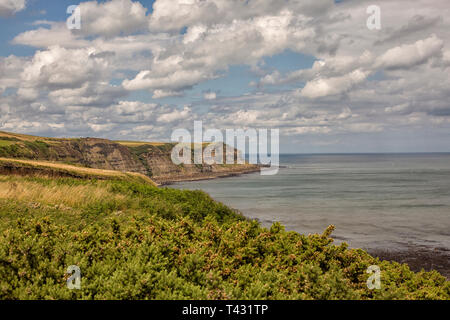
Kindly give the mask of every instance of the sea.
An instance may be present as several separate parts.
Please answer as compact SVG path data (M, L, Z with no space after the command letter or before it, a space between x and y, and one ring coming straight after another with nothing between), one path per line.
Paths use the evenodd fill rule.
M404 248L419 247L439 248L446 251L450 251L450 153L436 153L434 154L316 154L280 155L280 169L277 175L267 176L256 173L220 179L177 183L169 187L181 189L202 190L211 195L214 199L240 211L246 217L260 221L263 226L268 227L275 222L281 222L286 229L305 234L322 233L330 224L336 227L333 236L336 243L346 242L351 248L400 250Z

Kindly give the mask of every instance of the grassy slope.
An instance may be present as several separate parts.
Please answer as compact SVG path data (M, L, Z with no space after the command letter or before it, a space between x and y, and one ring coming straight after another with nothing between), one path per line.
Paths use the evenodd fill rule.
M56 143L63 140L76 140L76 138L52 138L36 136L15 133L0 131L0 146L5 146L13 144L18 141L37 142L35 141L41 142L48 143L46 144ZM170 143L160 142L154 142L132 141L119 140L115 141L111 141L128 147L136 147L145 146L145 145L158 147L160 146L171 145Z
M96 169L72 165L56 162L29 160L25 160L6 158L0 158L0 171L3 169L8 168L16 173L24 172L28 175L30 174L48 176L48 175L55 176L65 176L86 179L102 179L110 180L114 179L134 181L144 183L155 184L151 179L144 175L132 172L125 172L110 170Z
M346 245L334 246L330 237L331 227L322 235L303 236L294 232L287 232L277 223L267 230L255 222L246 220L240 214L213 200L203 192L156 188L152 185L126 179L92 180L65 178L25 177L0 175L0 299L259 299L386 299L390 298L413 299L450 299L450 283L436 272L413 273L406 265L377 260L361 250L348 249ZM66 285L68 265L79 265L82 273L82 290L68 290ZM373 263L381 267L382 290L368 290L366 284L369 275L365 271Z
M7 139L19 140L24 141L32 141L43 140L50 141L55 140L57 139L51 138L45 138L36 136L21 134L8 132L0 131L0 138Z

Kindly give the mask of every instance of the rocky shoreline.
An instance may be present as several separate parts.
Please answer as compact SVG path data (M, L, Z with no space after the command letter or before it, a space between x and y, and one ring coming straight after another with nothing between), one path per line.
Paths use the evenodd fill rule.
M421 246L414 246L412 245L404 249L396 250L375 249L367 250L369 254L382 260L394 261L400 263L406 263L412 271L418 272L423 269L426 271L436 270L449 280L450 280L450 250L446 248L432 248Z
M227 171L219 172L212 172L198 173L190 175L173 176L161 177L152 177L153 181L160 186L165 186L180 182L198 181L234 177L246 174L255 173L260 171L260 166L253 166L242 168L237 167L231 168Z

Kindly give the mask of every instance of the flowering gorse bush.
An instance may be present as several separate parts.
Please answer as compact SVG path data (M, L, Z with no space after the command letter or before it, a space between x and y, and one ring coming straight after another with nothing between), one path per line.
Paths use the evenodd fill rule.
M450 299L450 283L436 271L414 273L405 265L375 259L362 250L349 249L346 244L334 246L330 237L333 227L329 227L323 234L306 236L284 230L277 222L269 229L261 227L258 222L247 220L237 212L213 200L205 193L198 191L183 191L152 186L135 182L11 177L0 176L0 187L14 184L18 188L39 184L43 190L63 185L68 191L48 200L30 193L29 197L0 197L0 299ZM381 270L381 289L369 290L366 283L369 275L366 271L370 265L378 265ZM70 265L77 265L81 271L81 289L68 290L66 283L69 276L66 271ZM70 189L87 191L82 201L74 201ZM92 192L92 186L99 192Z

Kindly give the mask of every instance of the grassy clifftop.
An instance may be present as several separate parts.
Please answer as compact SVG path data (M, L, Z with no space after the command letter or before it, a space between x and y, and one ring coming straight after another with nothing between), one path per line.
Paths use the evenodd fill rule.
M32 176L55 177L69 177L83 179L116 180L132 181L156 185L152 180L143 174L132 172L124 172L109 170L96 169L79 166L70 165L56 162L29 160L24 160L9 158L0 158L0 174L9 175L13 174L21 176Z
M148 183L126 179L101 180L66 177L47 177L0 175L0 299L450 299L450 283L435 271L414 273L405 265L378 260L361 250L348 249L346 245L334 246L330 237L333 227L328 228L322 235L305 236L294 232L286 232L281 225L275 224L269 229L264 228L199 191L185 191L155 187ZM82 269L81 290L70 290L66 287L67 269L72 264ZM381 289L370 290L365 283L370 275L365 272L370 265L378 265L381 270Z
M141 142L127 141L113 141L105 139L91 138L68 139L62 138L49 138L10 133L0 131L0 157L7 158L51 161L69 164L74 164L97 169L114 170L140 173L152 178L157 183L168 183L178 181L204 179L233 175L250 172L259 171L259 166L247 164L215 165L174 165L171 159L171 151L175 144L170 143Z

